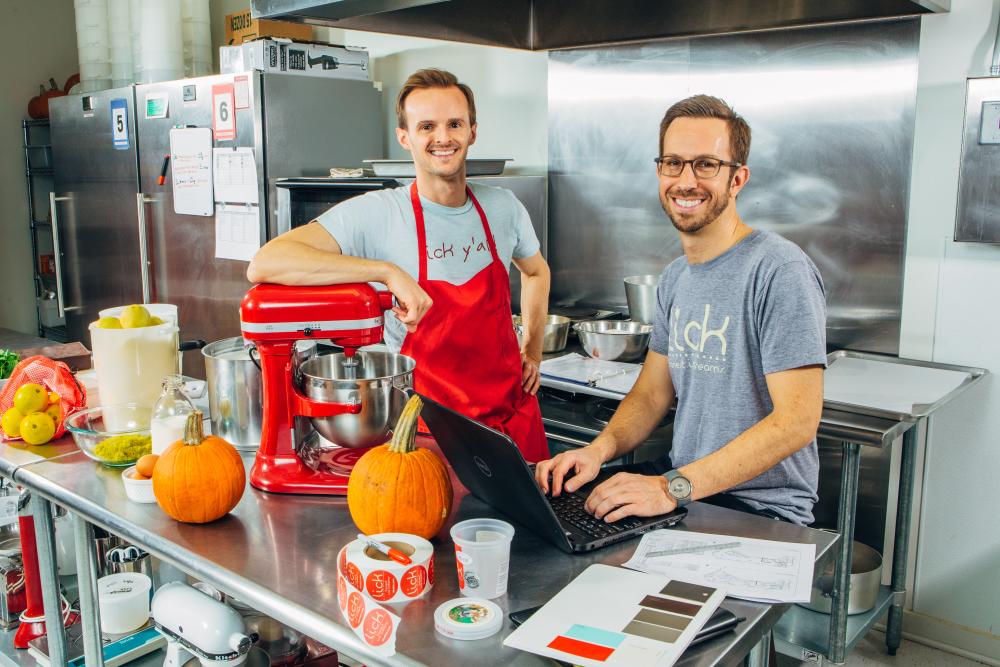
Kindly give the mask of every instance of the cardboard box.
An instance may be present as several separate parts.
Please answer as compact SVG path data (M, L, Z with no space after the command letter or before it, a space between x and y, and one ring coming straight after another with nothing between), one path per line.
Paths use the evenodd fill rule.
M309 41L313 39L312 25L263 19L256 20L251 17L251 10L248 8L239 12L225 16L226 28L226 44L233 45L264 37L281 37L301 41Z
M369 57L367 50L360 48L339 46L320 42L295 42L285 39L264 38L238 45L220 47L220 73L237 73L255 70L321 77L360 80L370 80Z

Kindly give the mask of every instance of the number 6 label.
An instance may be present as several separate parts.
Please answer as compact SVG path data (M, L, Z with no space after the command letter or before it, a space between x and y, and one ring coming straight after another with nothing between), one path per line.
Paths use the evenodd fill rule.
M236 115L234 91L234 87L232 83L216 85L212 86L213 112L213 128L215 139L221 141L234 140L236 136Z

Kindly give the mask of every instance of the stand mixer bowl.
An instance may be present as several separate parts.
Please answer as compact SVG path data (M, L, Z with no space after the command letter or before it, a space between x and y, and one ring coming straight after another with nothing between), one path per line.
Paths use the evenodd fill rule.
M341 447L364 448L380 445L388 441L396 422L406 403L413 386L413 373L416 363L412 358L391 352L359 350L352 359L341 353L318 355L302 363L297 370L297 380L302 391L307 397L316 401L343 403L361 402L361 412L357 414L342 414L331 417L313 417L309 421L323 437Z

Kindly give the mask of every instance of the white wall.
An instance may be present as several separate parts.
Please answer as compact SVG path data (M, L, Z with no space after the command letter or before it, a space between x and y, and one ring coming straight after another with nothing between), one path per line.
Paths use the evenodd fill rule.
M0 98L0 327L37 335L37 323L29 227L27 219L27 202L20 121L27 117L28 100L38 93L38 85L53 77L60 87L71 74L78 71L73 0L37 0L32 2L6 2L3 7L3 19L0 23L0 40L7 55L0 78L3 94Z
M953 242L965 97L965 78L988 75L998 11L993 0L961 0L952 3L951 13L922 18L915 140L908 227L900 356L982 367L1000 373L1000 246ZM924 469L912 612L903 624L906 631L1000 661L1000 439L1000 387L993 377L931 418Z

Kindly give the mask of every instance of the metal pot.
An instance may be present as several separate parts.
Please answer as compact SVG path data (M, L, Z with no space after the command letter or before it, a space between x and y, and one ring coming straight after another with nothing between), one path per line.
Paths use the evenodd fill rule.
M593 358L609 361L631 362L641 359L646 352L653 325L630 321L617 321L599 320L576 323L573 327L579 337L581 345L586 353Z
M562 351L566 346L571 322L570 318L558 315L547 315L543 329L542 352L549 353ZM523 335L523 327L521 315L514 315L513 324L520 346Z
M883 558L879 552L865 544L855 541L853 545L853 553L849 588L848 609L847 614L852 615L867 612L875 606L880 588ZM835 562L830 562L817 577L813 584L810 603L800 603L802 607L826 614L830 614L832 605L832 593L834 581Z
M387 442L408 398L407 391L413 388L413 373L416 363L412 358L399 354L377 351L358 351L355 356L358 365L352 367L343 353L327 354L314 357L298 366L297 376L302 392L309 398L321 402L352 403L361 402L361 411L357 414L342 414L331 417L312 417L310 422L323 437L341 447L356 448L371 447Z
M241 337L234 337L213 342L202 349L205 363L212 429L213 434L223 438L240 450L253 450L258 448L261 440L262 416L262 385L260 369L250 356Z
M624 283L630 318L632 321L650 324L654 322L656 307L656 291L660 276L654 275L637 275L624 278Z

